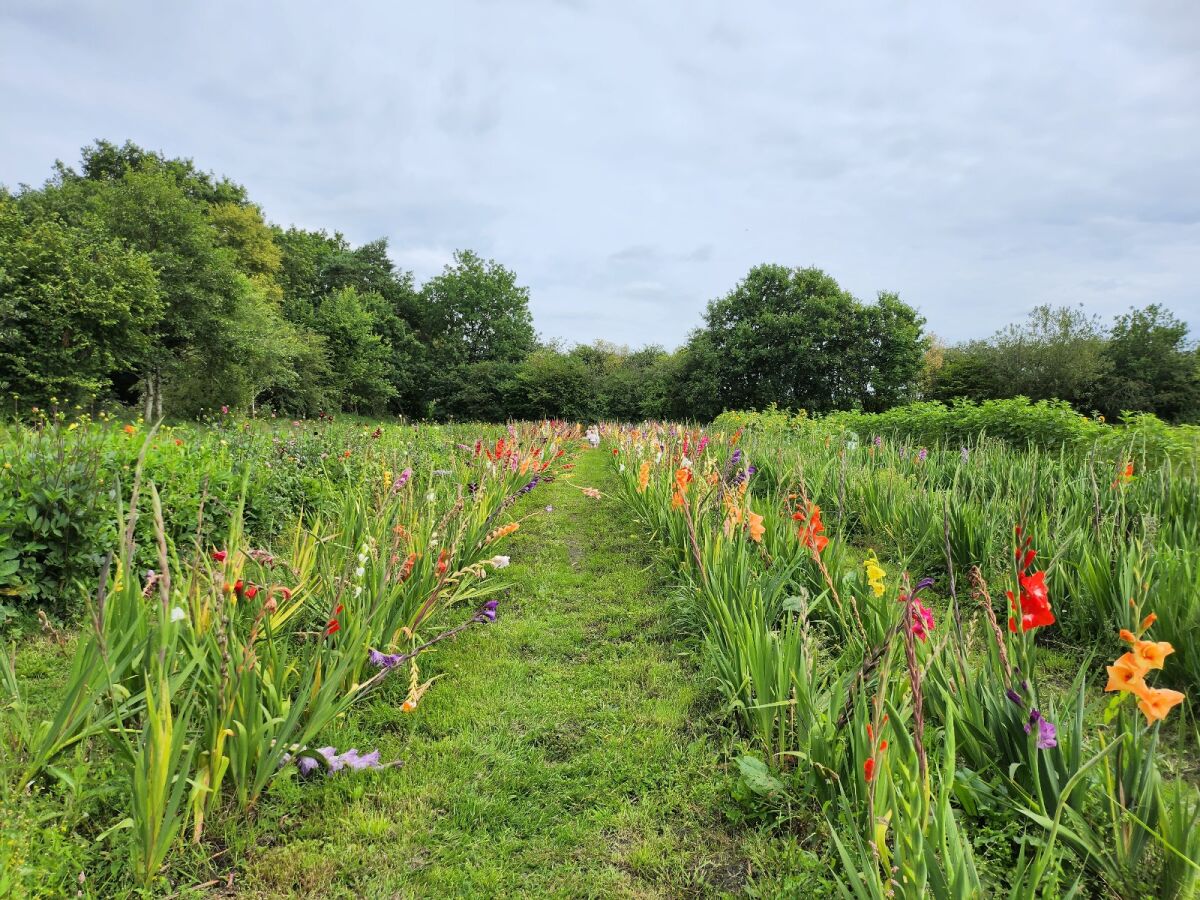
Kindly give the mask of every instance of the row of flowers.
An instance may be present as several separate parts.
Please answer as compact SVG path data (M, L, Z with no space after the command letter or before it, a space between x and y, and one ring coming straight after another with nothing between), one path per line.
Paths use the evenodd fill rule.
M1039 635L1057 624L1048 568L1040 567L1032 533L1019 524L1012 531L1004 607L994 603L985 575L968 561L960 571L949 556L947 572L910 584L907 572L893 578L873 549L862 553L842 536L843 516L831 528L813 484L842 493L844 483L805 476L822 461L739 431L713 433L653 423L604 429L622 482L621 498L659 539L692 586L705 647L750 744L766 757L770 775L749 757L740 761L744 790L771 804L786 796L832 813L827 840L842 864L847 896L978 896L1000 887L983 881L963 824L983 810L1044 830L1029 858L1016 847L992 849L1008 872L1004 889L1030 895L1066 890L1063 872L1072 864L1087 877L1127 892L1153 881L1155 896L1190 896L1200 882L1200 846L1180 824L1200 809L1191 788L1167 784L1155 774L1159 728L1184 694L1148 683L1175 648L1147 635L1156 618L1133 599L1127 614L1139 618L1119 635L1131 648L1110 667L1107 689L1119 698L1094 726L1096 687L1085 668L1066 694L1040 685ZM939 629L933 588L944 591L949 627ZM954 576L968 575L976 613L971 614ZM1153 844L1169 848L1169 860L1149 868ZM1124 697L1135 698L1140 722L1124 714ZM1116 489L1132 482L1132 464L1118 474ZM839 469L845 449L829 453ZM1089 816L1102 809L1099 826Z
M415 465L369 464L380 473L342 491L338 505L314 520L297 522L279 546L264 550L250 541L237 514L217 546L176 548L162 528L162 503L156 487L137 472L121 542L104 572L76 649L72 679L57 711L45 719L21 697L19 683L6 659L1 680L19 721L18 782L31 788L59 777L61 755L83 742L107 740L130 786L130 871L141 885L153 886L185 831L199 842L211 816L252 812L277 778L384 768L394 763L377 750L339 749L320 738L352 705L383 690L397 673L398 707L413 714L439 680L420 671L424 652L467 631L497 620L504 581L491 576L511 563L499 549L522 525L512 506L539 485L555 478L579 435L573 427L534 423L510 428L498 439L448 446L442 468L419 478ZM153 521L155 568L139 574L136 521L143 516Z

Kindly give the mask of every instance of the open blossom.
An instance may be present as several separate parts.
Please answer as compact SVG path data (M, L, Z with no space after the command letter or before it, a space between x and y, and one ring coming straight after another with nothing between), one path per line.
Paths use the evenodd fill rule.
M502 569L506 567L510 564L510 557L505 555L496 555L489 560L489 563L496 569Z
M367 754L360 754L356 748L352 748L339 755L335 747L329 746L315 749L315 756L305 755L296 759L296 764L301 776L306 777L316 773L334 773L346 769L357 771L368 769L380 769L399 764L395 763L381 763L381 755L378 749ZM293 758L287 753L282 760L283 765Z
M1156 642L1143 640L1140 636L1156 619L1153 613L1144 619L1137 636L1124 629L1120 634L1121 638L1133 646L1132 651L1125 653L1107 668L1109 678L1105 688L1107 692L1131 693L1138 698L1138 706L1146 718L1148 725L1165 718L1172 708L1184 701L1185 695L1175 690L1151 688L1144 679L1150 671L1163 668L1164 658L1175 650L1169 642Z
M1056 726L1043 717L1039 710L1034 709L1030 712L1029 721L1025 724L1024 729L1027 734L1033 734L1035 727L1037 732L1036 745L1038 749L1050 749L1057 746L1057 737Z
M650 475L650 463L647 461L643 461L639 469L637 488L638 493L644 493L648 486Z
M807 512L798 511L793 514L793 519L801 523L798 532L798 537L801 543L812 551L819 554L828 546L828 540L824 535L825 528L821 519L821 509L817 504L809 502Z
M1018 567L1019 599L1011 590L1006 593L1014 614L1009 618L1009 629L1013 632L1023 632L1053 624L1056 620L1050 604L1048 588L1045 582L1045 570L1029 572L1036 557L1036 552L1031 546L1031 538L1026 536L1014 551ZM1019 541L1022 533L1021 527L1017 525L1016 532Z
M885 591L884 579L887 573L881 566L873 551L872 550L871 556L864 561L864 568L868 583L876 597L881 597Z

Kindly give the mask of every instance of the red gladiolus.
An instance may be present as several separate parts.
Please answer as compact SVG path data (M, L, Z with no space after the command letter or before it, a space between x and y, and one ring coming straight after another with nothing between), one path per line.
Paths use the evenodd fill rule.
M448 569L448 559L449 555L447 550L443 549L439 555L437 566L437 571L439 575L445 574Z
M871 782L874 776L876 765L875 757L870 757L865 761L863 766L864 770L864 777L867 782Z
M227 551L223 550L216 550L211 552L211 556L214 561L223 562L227 559Z
M1009 620L1009 630L1014 633L1018 631L1018 614L1019 616L1019 630L1023 632L1053 624L1056 620L1051 607L1048 588L1045 582L1045 571L1027 572L1036 557L1036 551L1031 548L1031 538L1025 537L1014 552L1020 566L1018 574L1019 600L1012 591L1006 591L1013 613ZM1016 526L1015 532L1019 541L1022 533L1020 526Z
M238 579L234 584L233 588L235 593L241 596L244 588L244 584L242 580Z
M246 599L253 600L256 596L259 590L258 586L252 585L245 589L244 596L245 594Z
M326 637L338 632L341 628L340 623L337 617L343 610L343 605L339 603L334 612L334 616L328 621L325 633Z

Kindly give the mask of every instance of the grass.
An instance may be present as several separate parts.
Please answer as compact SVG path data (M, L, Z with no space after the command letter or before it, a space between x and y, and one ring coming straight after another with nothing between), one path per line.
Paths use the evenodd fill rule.
M373 701L352 713L327 740L342 747L381 748L385 759L402 759L403 767L382 772L335 776L321 782L284 782L267 800L253 825L226 832L217 858L195 869L197 879L218 878L242 896L380 897L411 896L708 896L752 892L776 883L769 872L813 865L792 840L736 823L730 800L732 740L717 733L717 697L671 624L670 599L643 538L615 501L589 499L577 486L608 488L612 477L600 452L584 453L572 478L540 487L515 510L532 514L508 548L514 563L503 573L512 580L496 624L470 631L423 661L422 680L443 673L413 715L400 712L407 681L402 674Z

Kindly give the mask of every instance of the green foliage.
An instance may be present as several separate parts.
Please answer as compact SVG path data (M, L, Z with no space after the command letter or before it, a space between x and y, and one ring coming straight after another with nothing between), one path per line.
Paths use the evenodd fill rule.
M838 286L834 279L818 269L791 269L776 265L757 266L728 295L709 304L703 328L694 335L689 348L716 389L704 408L711 415L727 408L762 408L772 403L787 408L804 408L820 412L839 409L888 407L912 394L925 348L921 330L924 320L894 294L882 293L875 304L863 304Z

